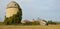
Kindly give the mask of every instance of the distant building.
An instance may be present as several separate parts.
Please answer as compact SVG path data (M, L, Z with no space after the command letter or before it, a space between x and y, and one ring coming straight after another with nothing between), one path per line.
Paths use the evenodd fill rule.
M33 19L32 20L31 22L35 22L37 20Z
M25 23L32 22L27 19L26 19L21 22L23 23Z
M47 22L48 21L42 20L38 21L40 22L40 25L48 25Z

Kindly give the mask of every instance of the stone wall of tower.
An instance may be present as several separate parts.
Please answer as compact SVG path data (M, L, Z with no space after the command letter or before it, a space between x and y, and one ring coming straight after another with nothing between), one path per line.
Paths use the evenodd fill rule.
M7 8L6 11L6 17L10 17L14 15L15 14L17 14L18 10L18 8Z

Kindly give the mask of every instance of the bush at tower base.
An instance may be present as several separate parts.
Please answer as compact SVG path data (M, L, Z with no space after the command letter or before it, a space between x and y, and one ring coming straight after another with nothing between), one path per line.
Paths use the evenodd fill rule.
M15 14L12 16L8 18L7 19L5 15L5 17L4 24L8 25L13 24L17 24L21 23L22 18L22 14L21 14L18 12L19 13Z

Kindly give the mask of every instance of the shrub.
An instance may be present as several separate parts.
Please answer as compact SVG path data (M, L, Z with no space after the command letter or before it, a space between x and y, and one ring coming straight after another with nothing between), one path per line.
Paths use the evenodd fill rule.
M5 24L9 25L13 24L17 24L21 23L22 16L23 15L18 12L19 13L15 14L12 16L8 18L7 19L5 15L4 25Z

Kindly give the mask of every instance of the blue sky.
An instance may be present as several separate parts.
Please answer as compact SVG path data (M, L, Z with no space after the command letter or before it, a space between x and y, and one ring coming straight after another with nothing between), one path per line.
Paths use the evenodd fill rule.
M60 0L0 0L0 21L4 21L5 12L7 4L12 1L16 1L20 6L22 9L23 15L23 19L22 17L23 20L26 19L32 20L33 18L36 19L39 17L39 18L47 20L60 21Z

